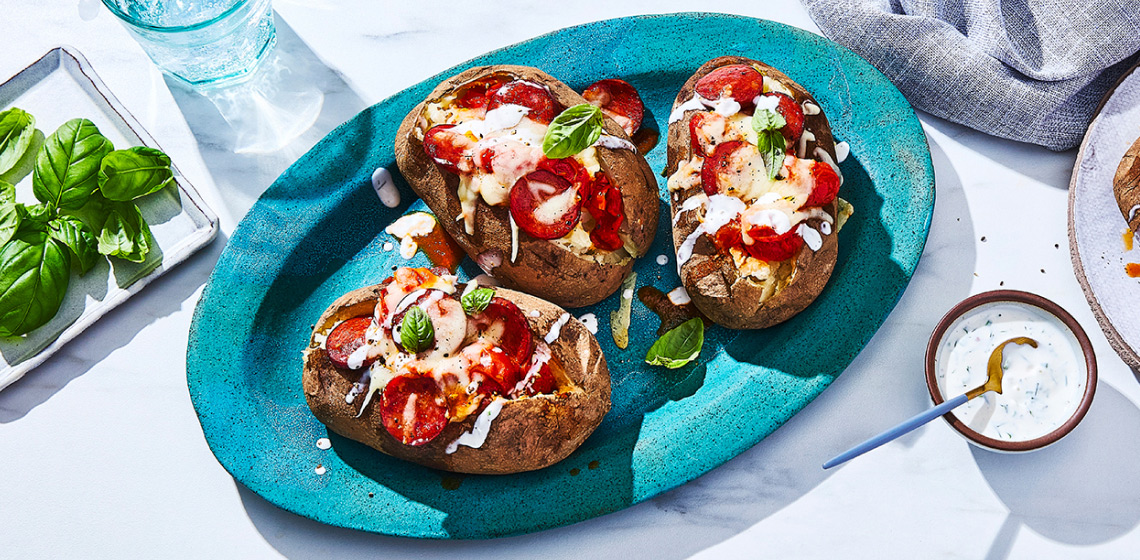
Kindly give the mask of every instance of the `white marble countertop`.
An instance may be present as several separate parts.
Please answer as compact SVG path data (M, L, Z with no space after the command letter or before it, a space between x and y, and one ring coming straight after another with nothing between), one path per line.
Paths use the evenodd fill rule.
M577 23L647 12L720 11L762 17L817 31L798 2L586 1L573 6L523 1L465 4L453 12L436 4L345 0L275 0L280 48L301 78L325 92L324 106L313 127L287 146L268 154L234 154L235 137L210 103L170 86L114 18L94 0L4 3L5 36L0 81L59 43L73 45L86 55L107 84L159 142L222 218L219 240L110 314L0 396L0 556L14 558L264 558L453 557L476 558L709 558L736 557L815 558L1122 558L1140 549L1140 486L1135 479L1140 458L1140 388L1137 379L1108 346L1075 279L1067 247L1067 189L1076 151L1060 153L990 137L922 114L937 176L937 203L926 251L902 300L864 351L824 394L763 442L703 477L632 508L567 527L494 541L438 542L386 537L330 527L278 509L234 482L209 452L187 394L184 357L193 307L229 233L260 194L285 168L327 132L365 107L446 68L487 51ZM836 470L820 470L822 460L928 406L922 363L927 334L947 308L970 294L1000 287L1038 292L1069 309L1092 337L1101 379L1093 406L1079 429L1053 447L1028 455L999 455L971 447L940 420Z

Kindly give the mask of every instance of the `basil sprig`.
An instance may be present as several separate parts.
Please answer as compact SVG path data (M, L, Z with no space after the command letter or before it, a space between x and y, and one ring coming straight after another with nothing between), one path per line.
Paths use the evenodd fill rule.
M430 318L424 310L417 306L412 306L407 312L400 323L400 337L402 346L409 352L414 353L421 352L430 348L434 339L434 330Z
M580 104L567 109L555 117L549 126L543 140L542 149L547 158L556 159L569 157L582 151L597 141L603 130L604 118L600 108L589 104Z
M775 179L781 169L786 147L785 140L780 130L787 124L785 119L776 110L758 107L753 114L752 127L757 134L757 148L764 161L769 179Z
M461 303L463 308L467 315L474 315L480 313L486 309L494 295L494 290L489 288L481 287L471 291L461 297Z
M174 183L169 157L157 150L140 147L115 152L111 142L87 119L70 119L39 144L43 134L35 128L35 117L14 107L0 113L0 197L0 336L22 335L47 323L57 312L66 293L72 267L82 275L97 265L103 255L143 263L155 241L134 200ZM31 192L40 203L30 204L17 202L15 187L6 181L18 182L31 171Z
M702 319L698 317L689 320L662 335L648 350L645 360L649 365L659 365L671 369L677 369L689 363L697 358L703 346L704 338L704 324Z

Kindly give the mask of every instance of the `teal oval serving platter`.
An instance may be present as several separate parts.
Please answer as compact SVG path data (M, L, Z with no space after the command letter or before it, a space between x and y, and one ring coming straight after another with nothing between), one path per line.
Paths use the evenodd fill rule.
M848 50L821 37L777 23L729 15L688 13L615 19L568 28L478 57L407 89L367 109L332 132L279 177L236 228L195 310L187 354L188 388L207 441L221 464L242 484L281 508L328 524L393 535L427 538L487 538L529 532L573 523L624 508L696 478L759 442L820 394L858 354L897 303L923 251L933 209L934 177L925 134L908 102L878 71ZM648 110L647 124L663 131L678 88L705 60L722 55L743 55L774 65L808 89L824 108L838 140L849 142L851 156L840 165L846 179L840 193L857 211L841 232L839 260L827 288L808 309L782 325L750 333L710 328L699 361L677 371L647 366L642 359L656 337L657 319L641 302L634 302L630 347L618 350L610 336L608 319L618 295L574 314L595 313L613 382L612 409L596 432L564 462L535 472L501 476L460 476L407 463L330 433L308 410L301 388L302 355L315 320L342 293L383 280L398 264L427 265L422 254L407 262L383 245L395 241L382 230L405 211L425 208L398 174L393 152L394 136L402 118L442 80L471 66L498 63L538 66L578 91L601 78L621 77L639 89ZM652 285L666 293L678 285L668 219L662 219L652 251L637 263L638 286ZM369 181L378 166L392 170L404 202L394 210L381 205ZM665 168L665 145L656 146L646 157L656 171ZM480 272L469 260L460 267L464 278ZM317 439L329 437L332 448L319 449Z

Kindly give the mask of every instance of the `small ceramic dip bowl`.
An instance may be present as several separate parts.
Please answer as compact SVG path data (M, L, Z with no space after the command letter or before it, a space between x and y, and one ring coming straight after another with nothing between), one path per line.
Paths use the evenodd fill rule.
M1010 343L1004 347L1002 394L987 392L943 416L954 429L975 445L1000 452L1024 452L1046 447L1068 434L1084 417L1092 401L1097 381L1097 368L1092 346L1086 334L1073 317L1052 301L1037 295L1021 291L1001 290L973 295L952 308L934 329L926 350L926 379L931 398L936 405L983 384L987 377L987 362L994 349L1001 343L1015 337L1028 337L1037 341L1037 347Z

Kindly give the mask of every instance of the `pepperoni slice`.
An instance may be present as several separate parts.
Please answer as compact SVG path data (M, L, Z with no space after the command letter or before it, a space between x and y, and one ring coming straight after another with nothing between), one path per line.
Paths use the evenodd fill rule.
M536 170L520 178L510 191L510 212L516 223L523 231L538 239L554 239L562 237L569 233L580 220L581 200L580 194L566 178L545 170Z
M382 422L388 433L405 445L420 446L427 444L439 435L448 424L448 411L447 404L436 382L429 377L405 374L394 378L386 386L383 393L380 411Z
M588 198L591 187L591 178L590 174L581 163L572 157L556 159L549 159L544 157L538 164L538 169L549 171L569 181L583 199Z
M463 108L481 108L487 106L489 99L502 84L503 80L497 77L487 77L462 86L456 95L454 102L456 106Z
M549 363L543 363L538 371L531 375L523 389L524 393L529 396L533 396L541 394L549 394L554 392L556 388L555 380L551 369Z
M489 392L496 392L501 394L514 388L522 380L522 372L519 366L509 357L504 349L496 346L480 345L468 345L466 352L472 352L469 356L472 362L468 369L469 374L482 376L484 381L484 389Z
M834 201L838 193L840 186L840 178L832 166L828 163L816 161L811 165L811 175L814 183L812 192L808 199L804 205L806 207L827 205Z
M329 334L326 339L326 351L329 358L336 366L343 368L349 368L348 361L353 352L365 344L365 334L373 319L369 316L361 316L346 320L337 325ZM376 358L366 358L360 367L368 367Z
M479 336L489 343L499 347L519 367L529 364L534 348L532 333L528 321L521 311L512 301L499 297L493 297L485 310L472 318L479 330ZM501 383L504 388L508 390L514 385Z
M470 156L467 152L471 150L475 144L471 139L463 135L450 131L455 125L449 124L442 124L433 127L426 132L423 142L424 149L427 154L436 164L453 173L459 174L465 168L470 168Z
M741 233L739 217L723 226L715 233L712 239L719 252L726 253L733 247L740 247L743 243Z
M727 119L721 115L711 112L700 112L693 115L690 121L690 140L693 153L702 157L710 156L718 144L724 137L726 130Z
M612 118L631 136L640 128L644 113L644 105L636 89L629 83L619 79L604 79L592 84L582 93L582 97L588 102L601 108L604 113Z
M602 170L595 173L591 194L586 203L587 210L594 219L595 227L590 232L590 239L594 246L602 250L613 251L623 246L623 242L618 234L621 224L624 219L624 208L621 192L610 181L607 175Z
M783 93L777 92L770 92L763 95L766 97L775 97L779 100L776 110L786 121L786 125L781 128L781 133L788 139L793 142L799 139L804 129L804 114L802 108L797 104L793 98Z
M540 124L549 124L555 116L555 103L549 92L544 88L536 84L519 80L515 80L504 84L490 95L486 109L491 110L500 106L509 104L520 105L531 110L526 116Z
M701 170L702 186L705 192L710 196L720 193L730 193L746 186L751 182L753 173L765 173L765 166L762 156L753 144L743 141L729 141L718 145L712 155L704 163Z
M753 225L749 230L748 235L753 243L744 245L745 250L750 256L764 261L775 262L786 260L796 256L804 244L803 238L796 233L796 227L782 234L777 234L771 227Z
M700 78L695 87L695 91L705 99L716 100L725 97L730 97L736 101L743 107L753 106L755 98L761 94L763 85L763 75L749 65L738 64L720 67Z

